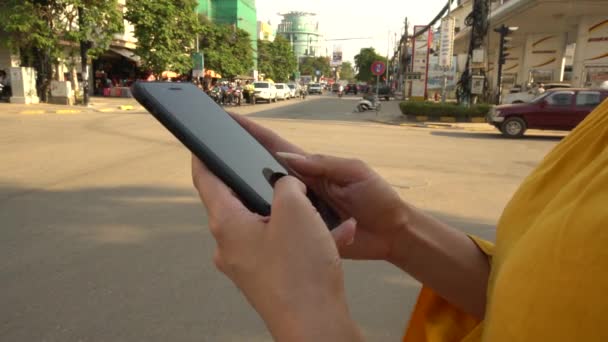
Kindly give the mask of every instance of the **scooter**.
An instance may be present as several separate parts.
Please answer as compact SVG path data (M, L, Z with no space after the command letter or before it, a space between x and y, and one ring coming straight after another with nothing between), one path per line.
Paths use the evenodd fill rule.
M381 110L381 104L378 97L374 95L374 97L373 101L371 101L365 98L362 98L358 103L355 109L355 113L356 112L375 111L378 112Z
M343 97L343 91L338 91L338 97L341 98Z

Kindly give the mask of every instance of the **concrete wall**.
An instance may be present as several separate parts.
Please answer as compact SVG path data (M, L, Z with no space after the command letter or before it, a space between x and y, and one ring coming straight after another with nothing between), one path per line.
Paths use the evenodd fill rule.
M573 84L576 86L598 86L602 80L608 80L608 16L598 16L596 17L583 17L579 23L575 54L573 64Z
M535 33L527 36L525 45L523 69L520 73L521 82L529 81L530 74L533 77L535 82L557 82L561 81L563 70L563 62L566 46L566 34L552 33Z

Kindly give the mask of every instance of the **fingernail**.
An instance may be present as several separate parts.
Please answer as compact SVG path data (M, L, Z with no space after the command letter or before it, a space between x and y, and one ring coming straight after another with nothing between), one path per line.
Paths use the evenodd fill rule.
M347 246L353 244L355 239L355 234L353 234L353 235L346 243ZM354 225L356 228L357 220L356 222L355 218L351 217L348 221Z
M276 155L283 159L291 160L300 159L306 159L306 156L299 154L287 152L276 152Z

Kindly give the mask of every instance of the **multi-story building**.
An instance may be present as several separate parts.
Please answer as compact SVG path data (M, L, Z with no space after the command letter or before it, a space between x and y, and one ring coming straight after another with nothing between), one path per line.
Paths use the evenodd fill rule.
M208 17L212 22L216 23L232 25L249 33L251 40L251 46L253 50L253 58L254 66L252 72L255 75L257 68L257 40L258 28L256 7L255 0L199 0L198 11Z
M268 22L258 21L257 26L257 39L262 40L270 41L274 41L275 35L275 31L272 26L270 22Z
M304 12L288 12L290 13L280 14L284 17L278 27L277 34L282 36L290 42L293 48L294 54L298 59L305 57L310 57L327 56L327 52L323 35L319 32L319 23L316 19L316 14Z

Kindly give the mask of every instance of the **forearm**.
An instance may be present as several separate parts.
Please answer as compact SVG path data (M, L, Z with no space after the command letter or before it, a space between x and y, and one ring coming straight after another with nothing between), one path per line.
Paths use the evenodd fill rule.
M395 241L389 261L432 289L439 295L451 303L459 307L464 311L482 320L485 312L487 286L490 270L488 258L466 234L458 230L440 222L416 209L410 209L408 213L404 213L399 236Z

